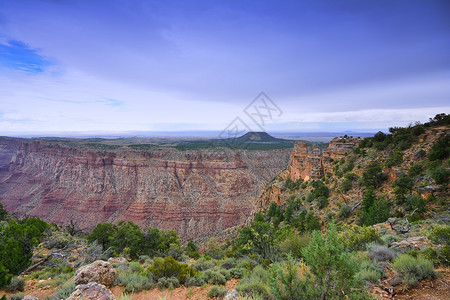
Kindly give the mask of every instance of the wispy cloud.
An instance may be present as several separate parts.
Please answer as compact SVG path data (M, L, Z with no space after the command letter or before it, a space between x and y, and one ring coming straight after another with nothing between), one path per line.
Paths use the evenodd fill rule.
M26 44L20 41L15 40L11 40L5 41L4 39L0 41L0 69L5 68L14 70L25 73L32 74L40 73L44 72L45 68L51 65L51 62L45 57L41 55L39 49L34 49L30 47Z

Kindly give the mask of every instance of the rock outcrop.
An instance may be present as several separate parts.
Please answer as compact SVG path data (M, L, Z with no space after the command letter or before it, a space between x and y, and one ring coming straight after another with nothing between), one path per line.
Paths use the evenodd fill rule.
M322 178L328 172L332 172L332 161L340 159L348 153L352 152L358 145L361 140L360 138L356 138L338 137L340 138L335 138L330 142L326 151L322 151L319 147L315 146L308 148L306 142L295 142L294 149L290 157L291 162L289 167L290 173L290 179L295 180L301 178L305 180Z
M77 285L81 284L85 284L89 283L94 282L107 286L111 286L116 278L117 276L117 272L110 262L102 261L103 260L98 260L90 264L82 267L77 270L75 274L74 280Z
M267 150L235 150L227 148L218 148L180 151L170 147L156 147L144 152L124 147L114 150L102 150L91 148L73 147L65 144L38 140L28 141L22 143L0 178L0 201L9 212L22 216L37 216L49 222L65 225L73 221L80 229L90 230L99 222L133 221L142 228L149 226L165 229L173 229L184 239L205 239L232 227L243 224L255 208L256 201L263 187L287 166L291 149Z
M74 291L66 300L114 300L116 299L112 292L107 288L103 285L95 282L90 282L92 283L77 285Z

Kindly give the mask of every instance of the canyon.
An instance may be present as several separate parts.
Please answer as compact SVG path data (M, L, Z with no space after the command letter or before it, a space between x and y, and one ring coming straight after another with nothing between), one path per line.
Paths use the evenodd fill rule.
M287 167L292 148L265 150L246 150L221 147L180 151L172 147L156 147L146 150L137 150L127 147L108 149L81 146L76 147L63 143L34 139L0 138L0 201L6 210L21 217L33 216L64 226L72 222L83 231L89 231L99 222L131 221L143 228L148 226L174 230L184 239L203 240L245 223L255 210L258 197L266 184Z

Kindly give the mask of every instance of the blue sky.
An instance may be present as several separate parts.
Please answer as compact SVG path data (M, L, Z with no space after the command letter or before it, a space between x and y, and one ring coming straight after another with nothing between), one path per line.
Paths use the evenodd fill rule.
M243 110L263 90L283 112L265 124L264 129L270 131L313 131L372 130L407 124L414 121L424 121L438 113L449 113L450 79L450 2L429 0L303 1L145 1L93 0L89 1L53 0L40 1L0 0L0 133L85 131L222 130L238 116L253 130L259 129Z

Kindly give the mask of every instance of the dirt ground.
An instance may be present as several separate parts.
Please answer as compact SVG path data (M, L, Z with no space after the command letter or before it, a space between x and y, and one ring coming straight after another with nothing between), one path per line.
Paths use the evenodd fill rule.
M133 300L158 300L162 299L167 300L179 300L184 299L201 300L205 300L209 299L206 295L210 288L210 285L203 288L201 287L194 287L190 288L182 287L175 289L171 291L167 290L162 291L158 289L154 288L150 290L137 293L133 294L132 297ZM111 290L118 299L122 294L124 288L122 287L116 286L111 288ZM228 289L235 289L238 282L238 279L232 279L226 283L225 287Z

